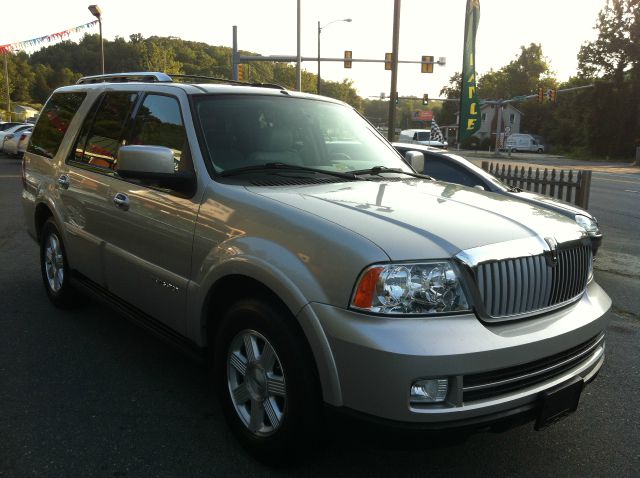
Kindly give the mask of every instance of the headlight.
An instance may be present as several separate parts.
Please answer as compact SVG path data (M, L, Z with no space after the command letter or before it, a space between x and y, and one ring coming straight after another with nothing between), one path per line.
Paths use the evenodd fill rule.
M575 216L575 221L590 234L595 234L599 232L597 221L595 219L579 214Z
M368 268L363 272L358 281L351 302L351 307L375 313L393 315L405 315L409 314L422 315L450 312L468 311L470 309L459 280L450 262L431 262L433 263L376 265Z

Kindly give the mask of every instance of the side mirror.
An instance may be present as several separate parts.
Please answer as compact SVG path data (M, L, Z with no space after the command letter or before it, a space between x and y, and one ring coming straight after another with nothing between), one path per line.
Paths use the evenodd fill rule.
M137 179L152 183L162 187L167 187L187 194L195 191L195 175L192 171L176 172L174 154L172 150L166 147L145 145L128 145L120 148L118 152L117 169L118 175L124 178Z
M417 172L422 174L424 171L424 165L425 159L423 153L418 151L407 151L405 154L405 159L410 166Z
M473 187L480 190L485 191L485 188L481 185L477 185L473 186Z
M141 145L128 145L120 148L118 152L117 170L119 175L125 177L148 177L160 174L173 174L175 170L174 157L172 150L166 147Z

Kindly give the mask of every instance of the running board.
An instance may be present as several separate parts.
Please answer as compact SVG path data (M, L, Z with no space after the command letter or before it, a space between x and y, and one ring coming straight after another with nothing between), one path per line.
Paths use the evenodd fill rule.
M205 362L206 353L205 352L206 348L200 347L190 340L167 326L161 322L120 298L101 286L80 273L73 270L71 284L80 291L93 298L109 306L131 322L140 327L147 330L160 339L178 349L187 356L201 364Z

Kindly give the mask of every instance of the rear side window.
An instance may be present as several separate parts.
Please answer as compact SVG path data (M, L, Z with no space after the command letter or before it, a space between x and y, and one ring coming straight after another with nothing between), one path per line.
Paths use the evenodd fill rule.
M28 147L28 152L43 156L49 158L53 158L57 152L70 123L85 97L87 93L77 92L69 93L56 93L49 100L45 106L39 118Z
M137 97L137 93L125 92L108 92L103 96L95 114L88 114L83 126L73 153L70 160L95 167L111 170L115 169L118 150L122 142L127 121L131 116L133 107Z

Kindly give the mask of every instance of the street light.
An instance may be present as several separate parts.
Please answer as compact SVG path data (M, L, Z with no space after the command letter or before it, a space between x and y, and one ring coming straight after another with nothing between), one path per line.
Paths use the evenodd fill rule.
M317 41L318 45L318 57L317 61L318 65L317 80L317 94L320 94L321 84L320 70L321 58L320 60L321 43L320 38L322 29L323 29L332 24L338 22L352 22L351 17L346 19L340 19L332 21L321 27L319 20L318 23L318 37Z
M102 74L104 75L105 71L104 56L104 48L102 31L101 12L102 14L100 7L97 5L90 5L88 8L92 15L93 15L98 19L99 25L99 31L101 51L101 64Z

